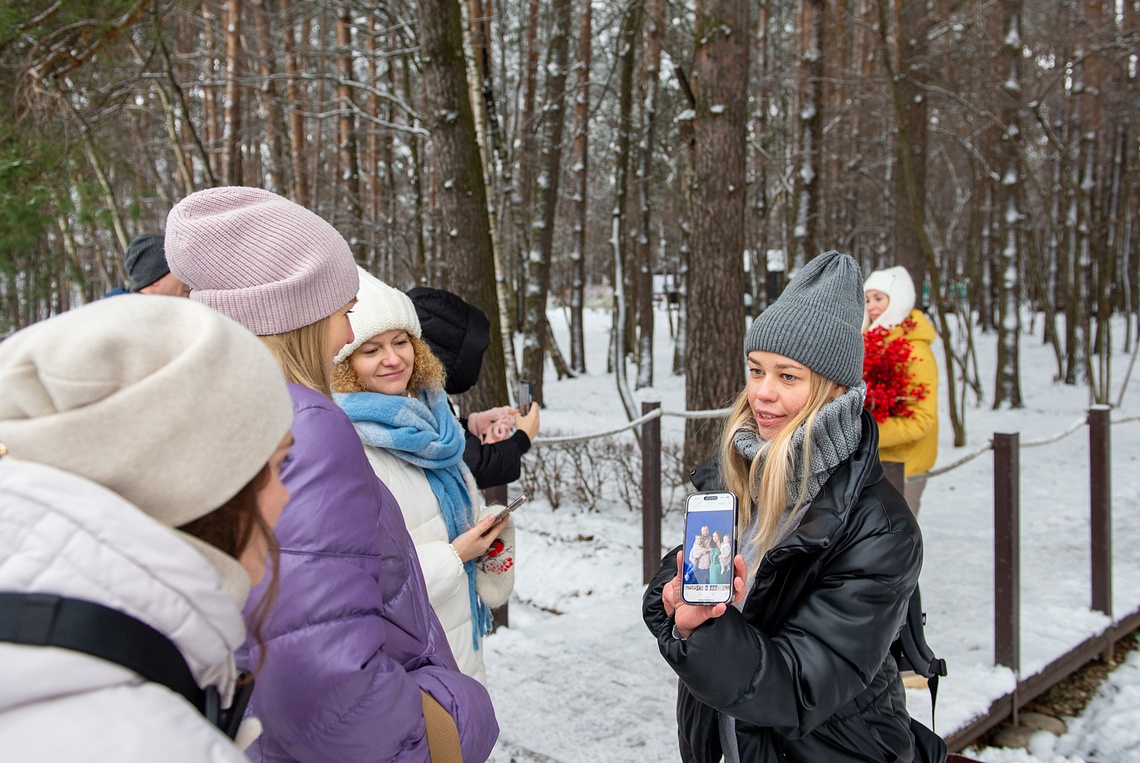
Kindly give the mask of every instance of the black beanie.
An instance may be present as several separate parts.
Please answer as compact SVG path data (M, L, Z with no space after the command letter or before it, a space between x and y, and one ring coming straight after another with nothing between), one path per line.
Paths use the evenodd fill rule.
M455 294L441 289L418 287L406 292L416 310L422 328L422 337L446 369L445 391L449 394L460 394L471 388L478 379L484 353L490 343L489 320L484 312Z
M145 233L139 235L130 242L125 257L125 266L135 291L150 285L170 272L165 255L163 234Z

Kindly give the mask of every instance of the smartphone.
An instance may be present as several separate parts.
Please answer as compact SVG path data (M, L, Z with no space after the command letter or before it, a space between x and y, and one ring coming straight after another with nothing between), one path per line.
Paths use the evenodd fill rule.
M528 380L520 380L518 387L517 402L518 411L525 416L529 411L533 397L533 382Z
M496 516L495 521L492 525L493 527L501 522L505 519L516 509L532 496L531 491L527 490L509 502Z
M733 590L733 560L736 555L737 500L735 494L724 490L690 494L686 499L684 553L682 584L682 600L688 604L707 605L731 602Z

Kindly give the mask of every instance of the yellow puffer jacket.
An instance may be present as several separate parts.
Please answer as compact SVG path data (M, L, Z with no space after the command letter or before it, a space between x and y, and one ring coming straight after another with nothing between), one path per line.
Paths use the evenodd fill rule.
M911 357L907 369L913 374L912 385L925 384L926 396L923 400L911 403L912 417L892 417L879 424L879 452L881 461L904 462L906 476L921 474L931 469L936 461L938 444L938 369L931 346L936 337L935 329L921 311L913 309L908 317L917 325L905 336L901 325L891 330L887 336L890 341L903 336L911 343Z

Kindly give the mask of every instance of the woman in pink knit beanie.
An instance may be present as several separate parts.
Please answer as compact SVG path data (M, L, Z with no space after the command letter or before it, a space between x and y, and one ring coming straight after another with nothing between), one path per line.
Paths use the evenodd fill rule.
M254 760L404 761L425 759L441 733L460 746L464 762L486 761L499 733L489 695L481 683L459 672L439 622L430 605L422 572L397 502L372 471L351 422L329 397L334 356L354 337L348 319L360 282L348 243L326 221L293 202L259 188L223 187L196 192L179 202L167 216L166 247L170 270L191 287L190 297L230 316L262 338L283 369L294 405L293 448L280 474L292 498L276 529L281 552L278 603L262 630L270 650L247 641L241 656L252 666L264 657L250 707L264 725L264 734L246 753ZM264 585L251 592L247 613L262 599Z

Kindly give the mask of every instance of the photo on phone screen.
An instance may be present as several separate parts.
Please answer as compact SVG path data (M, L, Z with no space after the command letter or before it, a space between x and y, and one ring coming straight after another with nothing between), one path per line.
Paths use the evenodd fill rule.
M726 491L717 491L690 494L686 502L684 554L682 585L682 600L687 603L705 605L731 602L733 588L733 560L736 554L736 540L735 536L737 501L734 494Z
M520 380L518 388L517 402L519 412L524 415L528 413L530 408L533 396L533 382L528 380Z

